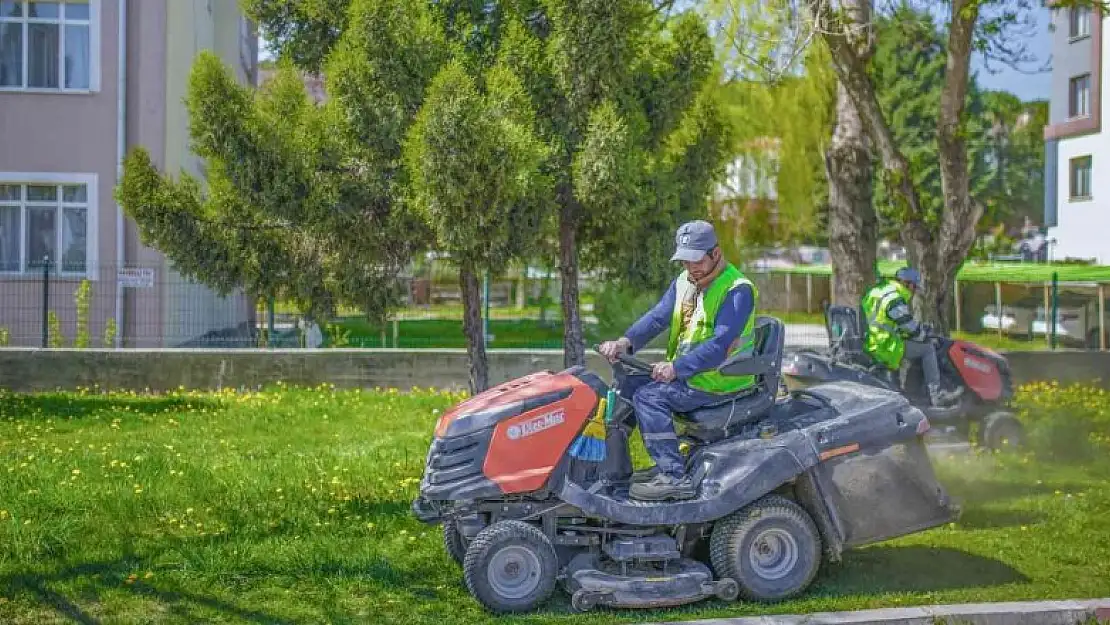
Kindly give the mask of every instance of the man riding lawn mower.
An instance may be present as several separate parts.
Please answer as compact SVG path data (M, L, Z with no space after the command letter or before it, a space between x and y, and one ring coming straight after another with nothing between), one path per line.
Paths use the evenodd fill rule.
M897 271L894 280L882 280L865 295L862 302L862 311L867 317L867 329L864 351L876 362L895 372L901 370L903 359L920 362L931 406L935 409L954 408L962 392L962 388L950 393L942 391L936 351L932 343L928 341L928 330L912 315L910 303L920 284L920 273L916 270L906 266Z
M1006 357L972 342L934 335L911 316L908 304L920 279L915 269L903 268L897 272L894 280L883 280L864 296L860 309L853 306L829 306L825 312L829 343L827 351L805 348L794 350L783 359L782 372L785 385L789 390L798 390L835 381L849 381L900 392L927 415L934 427L933 433L945 432L958 434L960 438L971 438L973 425L977 425L976 439L979 445L992 449L1008 449L1022 446L1023 427L1008 405L1014 394L1014 381Z
M781 396L780 383L785 327L781 320L754 314L757 291L735 268L724 262L708 224L693 223L679 229L677 258L687 265L664 299L621 339L598 348L613 364L613 384L584 368L539 372L501 384L470 398L438 417L413 512L424 523L442 523L445 549L462 570L469 593L490 612L528 612L544 604L560 582L578 611L600 606L644 608L671 607L705 599L775 601L798 595L812 583L823 561L838 562L843 551L951 522L958 513L935 476L922 438L931 426L923 413L898 392L849 382L831 382ZM634 480L628 440L638 426L658 469ZM670 327L667 362L650 364L626 354ZM679 435L689 450L680 453Z
M644 445L656 464L650 472L636 476L630 493L632 497L643 500L688 499L695 495L690 476L685 473L672 417L673 412L689 412L755 388L755 377L751 375L725 375L716 370L726 359L751 353L754 345L755 310L758 294L754 284L733 265L724 259L712 225L704 221L695 221L681 225L676 236L676 250L671 261L681 261L685 269L673 282L654 308L638 320L620 339L603 343L598 350L613 364L622 352L635 353L665 329L669 329L666 361L654 365L651 378L633 378L619 392L632 401Z

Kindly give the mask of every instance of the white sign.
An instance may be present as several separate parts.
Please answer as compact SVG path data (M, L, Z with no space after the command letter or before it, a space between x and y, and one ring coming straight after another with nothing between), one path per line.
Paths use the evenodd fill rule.
M123 288L152 288L154 285L154 268L126 268L118 270L117 277L119 286Z

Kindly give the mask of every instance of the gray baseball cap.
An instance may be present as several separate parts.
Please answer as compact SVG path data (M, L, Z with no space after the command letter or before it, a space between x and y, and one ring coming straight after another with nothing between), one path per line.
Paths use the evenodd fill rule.
M676 251L670 260L675 261L681 261L696 262L701 260L708 251L716 247L718 243L714 228L710 223L702 220L696 220L681 225L677 231L676 238Z

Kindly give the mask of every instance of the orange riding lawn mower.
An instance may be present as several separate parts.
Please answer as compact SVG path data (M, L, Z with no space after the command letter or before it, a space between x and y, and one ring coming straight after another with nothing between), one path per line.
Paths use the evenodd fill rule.
M1024 445L1024 428L1008 405L1014 394L1013 378L1007 359L992 350L968 341L951 339L929 332L928 339L936 353L942 389L960 392L957 402L953 406L931 407L921 367L917 364L909 368L903 381L900 375L872 359L863 349L867 328L860 310L847 306L828 306L825 313L826 329L830 344L826 350L803 348L786 355L782 367L785 386L791 391L834 381L850 381L903 393L914 405L922 409L933 425L931 435L938 439L974 440L983 448L1002 451L1015 449Z
M727 361L718 370L731 375L757 375L757 387L686 414L674 415L689 471L699 491L693 499L644 503L628 496L635 475L628 442L636 424L630 397L621 392L626 379L650 374L652 365L625 354L613 366L612 384L583 367L533 373L475 395L441 416L436 424L413 514L423 522L442 525L444 548L459 566L470 594L493 613L529 612L544 606L560 586L569 596L572 609L670 607L713 598L723 601L779 601L805 592L824 562L838 562L845 550L940 526L956 518L958 510L936 479L923 439L931 424L923 412L895 390L840 380L783 393L780 381L785 329L780 319L759 316L755 354Z

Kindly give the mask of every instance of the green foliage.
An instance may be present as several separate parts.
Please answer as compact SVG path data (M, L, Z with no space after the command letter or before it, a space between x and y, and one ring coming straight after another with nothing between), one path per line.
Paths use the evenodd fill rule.
M572 224L581 264L619 282L654 287L672 277L674 269L667 261L674 230L681 221L705 217L709 188L722 172L729 132L720 115L719 102L708 92L715 80L713 50L704 22L690 11L666 21L645 0L553 0L543 3L517 2L514 20L504 21L496 57L520 79L536 111L535 130L552 151L544 166L555 187L559 223ZM553 256L551 243L543 251Z
M324 340L323 345L338 348L345 348L351 346L351 333L349 329L337 323L326 323L323 329Z
M74 342L74 347L79 348L87 348L90 344L89 319L89 310L91 291L91 283L87 280L82 280L75 294L76 322L76 332Z
M1072 463L1082 463L1105 457L1110 450L1110 396L1104 389L1089 385L1075 384L1065 386L1054 381L1025 384L1017 389L1015 403L1019 409L1018 417L1025 424L1028 443L1034 452L1046 459Z
M0 347L7 347L10 343L10 331L5 327L0 327Z
M887 120L914 173L914 183L927 210L929 224L937 225L943 206L936 127L947 57L943 28L926 12L902 3L892 13L876 20L878 46L872 62L873 79ZM1043 128L1047 123L1047 102L1024 103L1011 93L982 90L973 80L968 92L964 122L973 201L983 204L985 211L979 225L983 230L1001 223L1020 227L1026 215L1037 222L1043 217L1044 179ZM876 200L884 236L896 238L904 220L903 202L894 186L895 181L885 180L877 164L876 173L885 183L876 186Z
M278 57L314 71L318 70L329 52L336 43L348 17L347 9L353 0L239 0L243 10L260 26L260 32L276 51Z
M207 187L184 171L178 181L157 171L145 149L137 148L126 158L124 178L116 194L127 213L135 219L144 242L167 254L180 272L225 294L239 287L251 295L291 300L304 310L324 315L342 303L356 304L371 316L380 316L399 299L395 276L427 234L418 221L398 208L382 182L382 173L360 152L342 141L349 126L331 109L313 107L295 70L283 65L276 78L256 93L237 84L219 58L208 52L199 55L191 75L188 101L193 150L206 161Z
M837 81L827 51L821 40L803 41L806 22L793 5L783 0L710 0L700 4L702 12L717 30L714 42L728 80L719 87L734 140L727 146L729 159L736 159L745 173L738 188L714 210L727 254L740 262L753 247L823 240L827 190L824 156L833 123ZM747 174L755 170L756 189L747 189Z
M982 138L988 169L985 175L984 188L980 195L986 209L981 225L988 227L997 224L1004 224L1009 227L1020 227L1027 216L1033 223L1041 223L1044 213L1044 140L1043 129L1048 123L1048 101L1023 102L1013 94L997 91L988 91L983 94L988 130Z
M48 338L48 346L52 348L60 348L64 346L65 341L59 317L54 311L49 311L47 316Z
M909 162L914 184L922 203L928 225L937 226L944 208L937 140L937 121L947 61L946 43L942 33L929 12L915 9L904 1L890 13L875 20L877 44L871 66L872 76L885 119L893 131L897 144ZM980 200L988 185L984 138L990 126L985 122L983 93L972 80L964 114L972 197ZM907 207L897 188L898 180L890 179L877 162L876 175L875 202L880 221L880 235L896 240L907 217Z
M114 347L118 329L117 328L116 320L112 317L109 317L106 322L103 338L103 347Z
M480 93L478 86L460 61L451 61L433 80L405 143L405 161L411 182L413 208L435 229L439 248L449 252L456 263L471 270L486 269L498 270L515 257L525 252L539 233L551 186L539 170L550 151L530 130L532 114L527 96L517 78L505 66L495 66L485 77L485 93Z
M596 292L593 313L598 320L592 339L596 341L610 340L621 335L644 314L650 310L658 300L659 294L641 290L615 283L600 285ZM661 347L665 344L666 332L652 342L651 347Z

